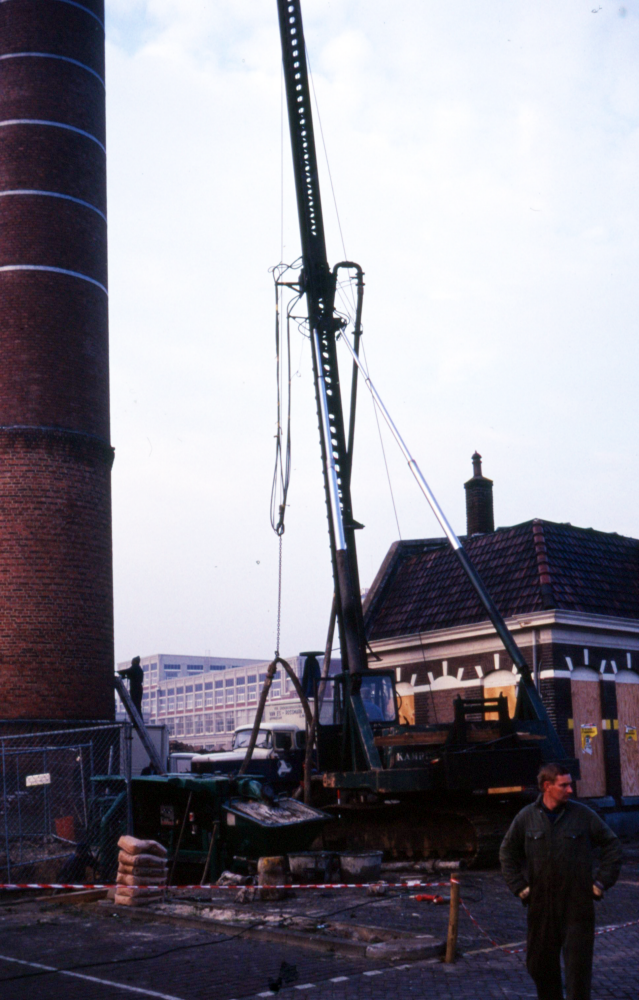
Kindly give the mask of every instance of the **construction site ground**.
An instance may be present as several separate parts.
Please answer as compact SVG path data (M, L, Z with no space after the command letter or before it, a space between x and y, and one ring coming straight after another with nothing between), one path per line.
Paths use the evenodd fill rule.
M298 890L284 901L234 904L235 890L214 895L185 891L168 903L134 911L97 901L81 905L0 894L0 994L4 1000L146 1000L236 1000L280 994L288 998L375 998L398 994L457 999L532 998L537 995L525 969L525 951L510 954L492 942L518 949L525 944L526 910L506 890L498 870L460 873L463 901L483 932L462 907L460 915L457 962L446 966L439 957L393 960L366 955L367 943L383 940L445 941L449 907L410 899L416 892L448 894L446 888L389 890L386 896L368 896L365 890ZM593 1000L635 1000L639 995L639 923L613 930L606 930L639 919L639 856L630 849L619 882L596 909L598 934L595 949ZM334 948L328 938L333 936L345 943Z

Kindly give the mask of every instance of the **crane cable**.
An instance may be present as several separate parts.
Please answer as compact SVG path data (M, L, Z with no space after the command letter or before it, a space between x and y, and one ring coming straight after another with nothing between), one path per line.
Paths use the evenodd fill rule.
M283 266L279 265L273 271L275 294L276 387L277 407L275 458L270 501L270 524L279 541L278 564L278 586L276 644L275 656L279 656L281 621L282 572L282 542L285 529L285 517L291 470L291 377L290 310L287 310L286 329L286 337L282 337L281 311L282 303L282 293L280 280Z

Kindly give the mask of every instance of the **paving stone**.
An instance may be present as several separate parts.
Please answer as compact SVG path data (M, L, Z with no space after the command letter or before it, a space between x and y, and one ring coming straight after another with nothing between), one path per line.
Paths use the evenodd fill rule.
M134 1000L170 998L177 1000L246 1000L277 995L283 1000L375 1000L396 995L443 1000L523 1000L537 996L525 968L525 955L496 950L462 910L459 941L463 954L454 965L446 966L437 960L395 963L348 958L180 926L132 921L126 917L100 917L93 907L6 907L0 908L0 970L0 995L3 1000ZM330 911L341 919L445 936L448 907L434 907L405 898L365 902L361 892L349 895L317 896L299 904L319 920ZM639 996L639 924L596 937L593 1000L636 1000ZM491 938L503 943L524 940L526 915L519 902L507 892L497 871L462 875L462 893L472 914ZM620 881L596 910L599 928L639 918L639 863L626 864ZM37 963L88 978L81 979L37 967ZM21 965L6 959L16 959L33 964Z

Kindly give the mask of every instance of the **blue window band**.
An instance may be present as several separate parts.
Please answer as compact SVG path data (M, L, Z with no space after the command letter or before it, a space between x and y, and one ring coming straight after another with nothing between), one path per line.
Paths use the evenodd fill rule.
M79 61L69 57L50 53L34 52L17 52L0 55L0 61L17 58L48 58L63 61L74 65L85 70L91 74L105 87L105 81L97 72L87 65Z
M90 209L96 213L107 223L107 218L105 214L93 205L81 199L61 193L32 189L18 189L12 190L0 191L0 197L15 196L40 196L56 198L70 201Z
M79 272L52 266L40 265L4 265L0 266L0 272L17 271L29 271L50 272L75 277L90 283L98 287L108 296L108 291L105 286L95 279Z
M62 2L66 3L71 6L75 7L83 11L88 14L92 17L99 23L103 30L105 26L102 20L92 11L88 8L74 0L58 0L58 2ZM0 0L0 3L10 2L10 0Z
M75 133L83 136L95 142L106 155L106 148L95 136L79 128L66 124L47 120L29 119L10 119L8 120L0 121L0 127L6 126L28 124L49 126L71 131ZM0 0L0 2L6 2L6 0Z

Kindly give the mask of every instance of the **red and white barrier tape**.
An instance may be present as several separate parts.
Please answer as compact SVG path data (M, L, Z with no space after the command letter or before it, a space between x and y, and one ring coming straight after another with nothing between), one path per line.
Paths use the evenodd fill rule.
M490 942L493 946L510 954L516 954L526 951L525 947L514 949L509 948L500 944L490 936L490 934L483 928L472 914L462 899L460 899L460 904L472 922L477 928Z
M423 883L419 881L407 881L394 883L384 882L360 883L293 884L261 886L262 888L306 890L311 889L344 889L365 888L382 886L386 888L420 888L450 886L448 882ZM100 884L40 883L8 883L0 885L0 890L28 890L32 889L45 890L61 889L76 890L104 890L118 887L117 883ZM203 885L197 884L187 884L185 885L147 885L138 887L152 889L175 889L186 890L207 889L224 891L242 889L243 886L235 884L220 885L210 884Z
M639 919L635 919L621 924L613 925L595 930L595 936L610 933L617 930L629 927L635 925L639 925Z
M510 954L518 954L526 951L526 946L514 949L501 945L491 937L489 933L480 925L476 919L470 912L463 900L459 900L461 905L471 921L478 929L491 943L496 948ZM595 936L606 934L632 926L639 925L639 919L635 919L624 923L609 926L595 930Z

